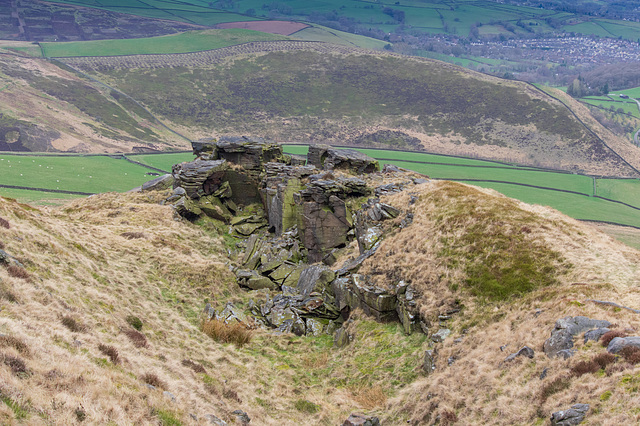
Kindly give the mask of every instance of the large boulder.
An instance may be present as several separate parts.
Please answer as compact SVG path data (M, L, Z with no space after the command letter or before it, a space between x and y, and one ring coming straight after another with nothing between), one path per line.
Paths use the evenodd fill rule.
M617 354L623 349L627 347L631 347L640 348L640 336L630 336L628 337L616 337L610 341L609 346L608 344L607 351L610 353Z
M331 283L335 277L335 272L325 266L314 265L306 268L301 272L299 280L297 284L297 289L302 296L307 297L314 291L319 292L330 288Z
M337 307L341 311L348 307L351 310L358 308L362 309L366 314L375 317L377 320L386 322L397 320L397 296L385 290L368 284L365 276L358 274L353 274L349 276L336 279L331 283L331 288L335 298Z
M225 160L203 160L199 158L191 162L186 162L174 165L172 170L173 178L175 179L174 186L184 188L188 197L192 199L211 194L217 190L222 183L229 166Z
M574 337L579 334L594 329L608 327L612 324L605 320L594 320L580 315L575 317L567 317L557 320L554 329L551 333L551 337L544 342L543 349L549 358L553 358L561 356L565 359L568 352L573 346Z
M146 182L141 187L142 191L162 190L167 189L172 187L174 183L174 177L170 174L166 174Z

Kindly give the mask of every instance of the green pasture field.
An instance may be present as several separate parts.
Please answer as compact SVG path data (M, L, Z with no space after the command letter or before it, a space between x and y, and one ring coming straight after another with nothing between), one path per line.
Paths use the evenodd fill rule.
M634 179L597 179L596 184L596 189L597 195L606 198L617 200L631 205L640 208L640 197L637 195L640 194L640 180Z
M191 31L178 34L138 39L125 39L73 42L59 42L41 43L45 57L110 56L144 54L163 54L196 52L214 49L256 41L263 41L286 40L290 38L284 36L243 29L221 29L217 30Z
M63 190L90 193L97 193L115 191L127 191L155 177L146 174L152 170L121 159L117 159L106 156L55 156L45 155L41 156L0 154L0 184L27 187ZM44 197L49 198L53 196L49 193L42 193ZM4 189L0 187L0 195L4 193Z
M623 90L615 90L616 94L625 94L631 97L636 98L640 98L640 87L634 87L636 88L632 88Z
M39 205L61 205L71 200L83 197L82 195L65 194L57 193L49 193L38 191L17 189L5 188L0 188L0 196L7 198L12 198L18 200L23 203Z
M494 189L509 197L518 199L527 203L549 206L575 219L608 222L632 226L640 227L640 211L621 205L596 198L567 193L560 193L555 191L538 189L505 184L474 182L466 182L473 185Z
M604 97L590 97L586 98L582 98L583 101L592 105L601 107L609 110L612 105L616 111L620 108L623 108L624 113L629 114L637 118L640 118L640 111L637 104L633 101L629 102L615 102L608 98Z
M133 160L152 167L171 172L173 165L183 162L193 161L194 155L190 152L186 153L178 153L156 154L138 154L134 155L128 154L127 157Z
M313 24L313 26L306 28L291 35L289 38L292 38L309 41L318 41L357 47L368 49L380 50L383 49L387 42L359 35L349 33Z

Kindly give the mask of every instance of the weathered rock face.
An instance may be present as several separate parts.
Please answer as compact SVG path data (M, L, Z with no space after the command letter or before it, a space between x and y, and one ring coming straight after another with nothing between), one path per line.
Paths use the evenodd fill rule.
M315 262L322 261L335 248L344 247L349 239L349 233L353 226L352 212L348 202L354 199L369 195L370 191L365 182L356 178L340 178L333 180L325 180L321 174L316 178L312 177L306 189L294 194L294 201L300 207L301 215L301 240L309 252L309 262Z
M397 320L397 315L396 311L397 303L397 297L384 290L368 284L364 275L356 274L351 275L351 276L334 280L331 285L331 288L335 297L337 306L341 311L347 308L353 309L358 308L362 309L365 313L374 317L378 320L386 322Z
M378 161L358 151L347 149L335 149L325 145L314 145L309 147L308 164L314 166L319 169L330 170L342 170L358 174L373 173L379 171L379 165Z
M299 207L294 201L294 194L302 190L306 183L308 177L318 171L312 166L290 166L280 163L271 162L265 165L266 176L263 180L262 194L264 199L270 228L274 231L276 235L280 235L285 230L297 225L301 226L300 220L301 216Z
M144 191L161 190L173 187L174 180L172 174L166 174L146 182L142 185L141 190Z
M199 158L191 162L177 164L173 166L173 176L175 180L174 185L184 188L188 197L194 199L207 195L213 194L222 183L226 172L230 168L225 160L203 160Z
M376 417L370 416L360 413L352 413L346 421L344 422L342 426L380 426L380 420Z

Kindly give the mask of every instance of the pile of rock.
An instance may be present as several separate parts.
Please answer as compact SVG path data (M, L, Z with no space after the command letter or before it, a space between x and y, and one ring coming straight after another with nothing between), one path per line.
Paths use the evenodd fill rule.
M348 317L350 310L358 308L381 321L401 321L407 334L427 327L420 327L413 290L402 281L391 291L372 286L366 276L356 273L360 264L375 252L384 234L382 221L396 219L403 214L399 209L379 201L374 194L399 191L415 183L410 179L377 190L368 185L363 174L378 172L379 166L377 161L355 150L339 150L324 145L310 147L307 160L284 155L279 145L260 139L238 138L223 138L219 141L212 140L193 142L196 160L173 166L174 194L170 198L178 214L190 220L205 217L224 222L232 227L234 235L243 239L240 245L245 249L235 272L239 285L261 296L246 311L229 304L219 311L207 308L208 317L226 321L248 322L274 328L279 331L306 334L333 333ZM360 255L336 271L330 270L343 248L357 239ZM406 172L396 168L385 168L383 174L401 174ZM402 220L403 227L411 223L411 217L406 215Z

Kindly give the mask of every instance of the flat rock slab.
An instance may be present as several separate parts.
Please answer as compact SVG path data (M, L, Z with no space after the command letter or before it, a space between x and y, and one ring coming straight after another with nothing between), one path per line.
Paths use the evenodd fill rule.
M346 421L341 426L380 426L380 420L376 417L370 416L360 413L352 413Z

